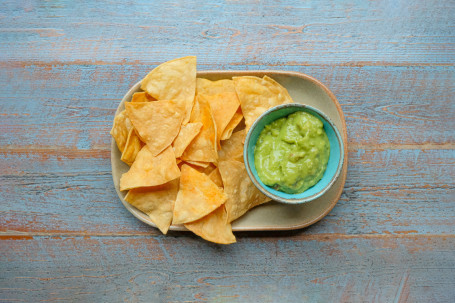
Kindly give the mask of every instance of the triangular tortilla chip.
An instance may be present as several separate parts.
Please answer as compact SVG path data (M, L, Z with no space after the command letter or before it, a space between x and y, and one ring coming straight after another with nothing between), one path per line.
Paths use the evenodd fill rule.
M216 210L204 217L196 221L184 224L185 227L197 235L208 241L220 244L228 244L235 243L236 239L232 231L231 224L227 222L227 214L224 205L222 205L216 209Z
M209 165L208 166L204 168L203 173L207 174L205 175L210 175L211 172L217 168L217 166L213 163L209 163Z
M137 135L135 129L131 127L128 137L124 150L121 156L121 160L131 166L135 159L138 153L144 145L144 144Z
M292 103L293 101L286 89L268 76L264 76L262 79L254 76L243 76L241 77L233 77L235 88L241 104L241 108L245 119L245 123L246 127L245 132L247 132L255 120L263 113L271 107L287 103Z
M184 113L183 124L186 124L189 120L195 96L196 84L196 56L186 56L188 57L179 58L166 62L158 66L149 73L141 82L141 89L145 91L151 96L159 100L176 100L184 105Z
M235 128L239 125L243 118L243 116L240 106L239 108L230 121L225 128L222 134L220 139L222 140L226 140L230 138Z
M111 129L110 133L116 142L117 145L120 152L123 152L125 145L126 144L129 132L132 127L131 121L130 120L127 115L126 110L124 110L115 116L112 129Z
M183 117L183 109L176 101L169 100L167 101L141 102L132 103L128 101L125 105L128 116L142 141L146 143L150 151L154 156L157 155L166 148L173 142L179 131Z
M203 126L201 122L198 122L194 123L189 123L185 125L182 125L179 133L172 144L174 149L175 155L177 158L180 157L187 147L191 142L199 133L202 127Z
M216 124L217 134L217 141L218 147L220 147L219 143L221 139L222 134L226 127L233 117L240 105L236 92L225 92L221 93L212 95L198 94L198 99L205 99L210 105L211 111Z
M213 170L213 171L208 174L209 178L217 185L220 187L223 187L223 184L220 172L219 171L218 167Z
M245 133L242 129L242 131L238 131L233 134L229 139L221 142L221 148L218 153L219 161L231 160L235 160L243 162L243 152L244 146L243 142L245 137Z
M234 92L235 94L235 90L233 81L228 79L224 79L216 81L212 81L207 79L201 78L197 78L196 81L196 90L197 94L205 94L210 95L227 92Z
M177 160L181 160L180 161L178 164L180 171L183 165L187 165L200 172L203 172L207 169L201 166L195 165L179 159L175 159Z
M166 234L172 222L173 206L178 192L179 184L179 180L177 179L156 187L147 187L131 189L125 197L125 200L138 209L148 215L151 220L160 229L163 234Z
M271 199L262 194L254 185L250 179L243 163L235 160L230 160L219 162L219 169L222 179L224 187L224 190L228 198L225 205L228 216L228 222L231 222L240 217L250 209L271 200Z
M185 162L194 166L200 167L201 168L205 168L209 167L210 163L208 162L192 161L188 160L184 160Z
M145 92L137 92L133 94L131 102L144 102L155 101L156 99L149 95Z
M153 156L146 144L139 152L136 157L136 158L129 171L123 174L120 180L120 191L141 187L147 187L161 185L177 178L180 176L180 171L177 165L174 153L172 147L169 147L157 156Z
M195 221L205 216L223 204L226 200L226 196L223 191L205 174L189 166L184 164L181 168L180 187L174 207L173 220L173 224L180 224Z
M203 125L199 134L191 142L183 153L181 157L182 160L205 162L217 162L216 130L216 127L211 111L209 103L204 99L197 97L191 116L190 122L201 122Z

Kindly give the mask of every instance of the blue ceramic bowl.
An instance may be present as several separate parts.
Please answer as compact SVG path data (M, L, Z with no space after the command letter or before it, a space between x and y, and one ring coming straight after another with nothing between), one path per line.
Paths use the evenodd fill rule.
M253 123L246 136L244 148L244 160L246 168L250 178L254 184L262 193L276 201L291 204L297 204L309 202L323 195L333 184L339 176L342 168L344 157L344 148L342 138L339 131L334 124L324 113L313 107L296 103L276 106L266 111ZM277 119L290 115L297 111L302 111L307 112L319 118L322 122L330 143L330 154L327 167L321 180L313 186L302 193L296 194L290 194L278 191L264 184L259 178L255 167L254 156L255 145L260 134L264 127Z

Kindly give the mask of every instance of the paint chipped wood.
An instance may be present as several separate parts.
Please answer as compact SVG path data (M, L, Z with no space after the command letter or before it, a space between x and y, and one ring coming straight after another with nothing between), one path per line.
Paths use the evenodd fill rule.
M455 6L448 1L389 2L337 1L302 2L298 1L176 1L153 3L146 1L79 1L37 2L5 0L0 5L0 301L70 301L261 302L454 302L455 268L454 240L455 154L455 46L453 38ZM198 55L198 69L276 69L302 72L319 79L335 93L346 116L349 141L349 164L347 181L339 203L322 221L306 229L288 232L238 233L238 244L225 247L207 243L188 233L171 232L167 237L135 219L121 204L114 190L110 174L109 131L116 106L128 89L156 65L164 61L189 54Z
M257 237L252 234L244 237L240 236L236 245L222 246L208 243L189 234L184 236L179 234L174 236L90 237L35 237L31 239L2 239L2 244L0 264L2 269L2 298L8 300L16 299L28 301L31 295L36 300L106 301L110 297L116 301L179 302L249 302L253 301L268 302L351 302L450 302L455 296L454 284L455 256L452 251L455 241L454 236L438 237L431 236L348 238L328 236L322 239L289 236Z

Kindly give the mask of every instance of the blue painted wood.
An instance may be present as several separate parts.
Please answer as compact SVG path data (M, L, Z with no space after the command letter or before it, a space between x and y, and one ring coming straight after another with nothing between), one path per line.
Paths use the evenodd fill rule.
M269 237L241 236L236 244L229 246L210 244L191 235L149 237L35 237L31 239L17 238L13 240L3 239L0 251L0 292L4 300L34 301L123 302L324 302L452 302L455 297L455 274L454 237L421 236L417 237L385 237L353 238L338 236L319 238L308 236Z
M99 235L100 234L159 234L159 232L135 219L122 205L114 189L111 176L110 155L108 151L37 150L7 151L0 152L0 200L1 221L0 231L13 232ZM312 234L341 233L346 234L400 234L404 233L427 234L453 234L454 226L455 209L452 205L455 194L455 150L367 150L363 149L349 152L349 163L347 180L341 199L329 215L316 225L300 232Z
M4 0L0 7L0 301L70 301L267 302L455 302L454 256L455 138L455 70L455 3L448 1L296 1L143 1L22 1ZM199 69L278 69L304 72L323 81L338 97L346 116L350 149L348 177L341 199L332 212L320 222L304 230L278 233L239 233L237 244L225 247L207 243L188 233L175 233L165 236L138 221L124 209L113 190L109 161L109 131L116 105L127 90L157 64L173 58L191 54L198 55Z
M453 32L455 8L453 1L420 1L411 4L407 1L330 1L302 2L297 0L256 2L252 1L158 1L151 3L145 0L131 2L117 1L83 1L35 2L8 0L0 4L1 19L0 40L0 61L51 61L100 60L109 62L136 61L158 63L184 55L197 55L202 62L219 65L226 64L239 64L290 65L308 63L378 62L440 64L453 64L455 57Z
M154 66L145 64L107 65L55 64L51 63L42 65L18 65L7 63L0 70L0 147L21 148L25 147L50 148L107 149L110 141L109 133L115 111L121 99L131 86L142 79ZM376 66L350 67L342 66L307 66L282 68L306 73L317 78L327 85L338 98L346 117L350 145L360 145L369 147L378 145L447 144L452 148L455 141L455 119L451 119L455 114L455 67L442 66L410 67ZM258 70L267 66L235 66L239 69L250 68ZM211 65L206 68L216 69L221 67L215 65Z

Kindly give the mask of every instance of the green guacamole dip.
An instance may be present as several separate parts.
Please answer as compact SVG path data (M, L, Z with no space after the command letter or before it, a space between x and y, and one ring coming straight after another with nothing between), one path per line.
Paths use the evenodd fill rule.
M299 111L274 121L263 129L258 138L255 148L254 154L255 166L259 177L263 183L280 191L293 194L297 193L301 193L317 183L322 177L327 165L330 153L330 144L327 136L323 128L323 123L316 117L306 112Z

